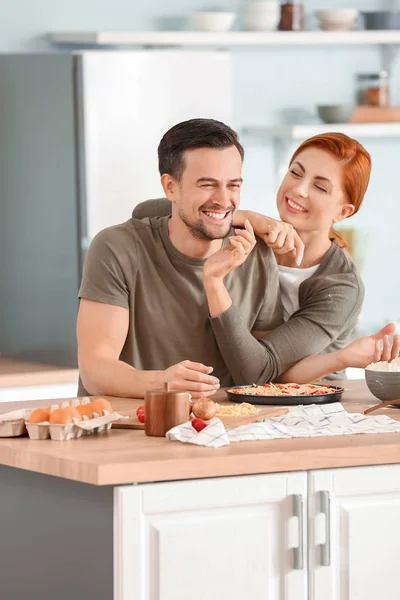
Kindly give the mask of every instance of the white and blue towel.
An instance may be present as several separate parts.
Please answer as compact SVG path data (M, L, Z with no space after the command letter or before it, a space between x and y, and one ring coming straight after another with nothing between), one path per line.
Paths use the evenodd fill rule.
M400 432L400 422L385 415L369 416L358 413L347 413L341 403L321 405L296 406L283 415L269 418L261 421L226 430L222 422L217 418L212 419L204 429L198 432L193 428L190 421L174 428L167 432L166 437L171 440L217 448L231 443L231 442L324 436L376 433L389 433Z

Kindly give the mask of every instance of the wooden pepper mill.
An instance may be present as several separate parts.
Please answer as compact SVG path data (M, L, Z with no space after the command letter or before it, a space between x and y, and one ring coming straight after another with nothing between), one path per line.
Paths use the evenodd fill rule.
M172 428L189 420L191 408L190 395L188 392L170 390L169 383L165 382L163 390L150 390L145 393L145 434L151 436L165 436L166 432Z

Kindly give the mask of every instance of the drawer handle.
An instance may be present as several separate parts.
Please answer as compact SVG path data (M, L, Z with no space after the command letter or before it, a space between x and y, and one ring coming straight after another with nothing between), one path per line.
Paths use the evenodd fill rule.
M326 532L325 543L321 545L321 558L320 558L322 566L330 566L331 562L331 537L330 514L330 497L329 492L325 491L320 491L320 512L325 515L325 530Z
M294 553L294 570L302 570L304 567L304 562L303 547L304 543L303 520L304 500L302 494L293 495L293 512L294 516L298 518L298 547L293 549Z

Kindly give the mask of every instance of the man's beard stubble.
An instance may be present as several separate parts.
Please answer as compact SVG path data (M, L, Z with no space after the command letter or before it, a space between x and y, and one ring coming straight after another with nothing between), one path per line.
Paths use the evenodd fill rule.
M179 216L183 222L187 227L192 235L198 239L211 241L217 239L223 239L228 236L232 226L233 216L233 209L231 209L231 216L228 222L224 223L226 230L223 230L214 232L208 231L206 226L203 221L199 219L195 221L191 221L185 213L181 207L179 209ZM214 210L211 207L210 210Z

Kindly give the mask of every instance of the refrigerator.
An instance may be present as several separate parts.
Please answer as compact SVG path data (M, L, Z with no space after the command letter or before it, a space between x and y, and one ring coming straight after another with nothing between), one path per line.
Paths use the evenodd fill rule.
M63 53L0 55L0 356L17 358L68 366L76 366L76 319L78 307L77 296L85 253L94 235L102 228L128 220L136 204L146 199L160 197L162 193L157 166L157 148L162 135L175 123L195 117L214 118L232 125L232 65L229 51L167 50L106 51Z

